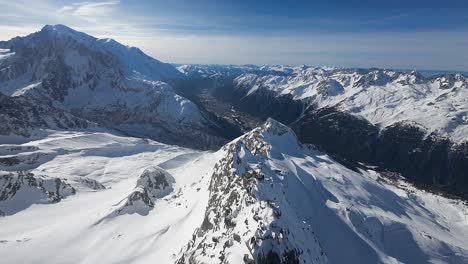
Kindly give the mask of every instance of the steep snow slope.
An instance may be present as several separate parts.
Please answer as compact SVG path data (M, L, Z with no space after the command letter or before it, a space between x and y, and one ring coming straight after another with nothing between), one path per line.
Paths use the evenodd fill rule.
M353 171L339 164L324 154L308 146L300 145L291 129L271 119L267 123L227 145L221 150L222 158L216 163L209 190L210 196L204 221L195 233L178 263L255 263L424 263L429 262L462 263L468 261L466 207L457 202L419 191L397 180L392 185L373 171Z
M268 72L261 74L253 74L249 73L238 76L234 81L237 88L244 91L245 96L249 96L260 90L268 90L274 92L277 96L290 95L295 100L302 101L306 106L311 105L319 108L336 107L340 110L366 118L370 122L383 128L402 121L411 121L423 126L430 132L434 132L458 142L468 139L468 79L460 74L449 74L427 78L416 72L400 72L376 69L362 70L303 67L285 67L281 74L272 74Z
M70 112L78 116L105 126L115 127L133 135L156 138L160 141L185 145L201 148L208 148L219 145L223 140L215 131L216 125L191 101L178 95L168 83L184 76L173 67L151 58L136 48L128 47L109 39L99 39L60 25L46 26L40 31L24 37L18 37L6 42L0 43L1 52L0 63L0 92L9 96L23 96L41 100L50 105Z
M139 78L157 81L155 80L163 81L181 77L181 73L169 64L164 63L146 55L140 49L123 45L112 39L98 39L84 33L76 31L64 25L46 25L38 32L29 35L25 37L17 37L5 42L0 42L0 46L5 49L0 50L0 54L4 54L8 55L7 49L18 49L17 45L24 45L21 50L23 53L25 48L33 49L42 46L43 42L52 39L56 42L69 41L74 42L74 47L79 48L87 48L97 53L106 53L111 54L118 64L125 70L123 74L130 78ZM66 61L71 64L79 65L84 63L88 54L83 54L84 49L80 49L73 53L66 54Z
M386 178L371 170L350 170L310 146L300 144L290 129L272 119L265 124L228 144L217 152L202 152L158 143L153 141L119 136L103 131L51 131L43 138L20 144L0 145L0 208L5 216L0 219L0 245L1 263L90 263L94 262L109 263L185 263L196 261L203 263L279 263L298 260L302 263L427 263L463 263L468 261L467 237L468 233L467 208L462 202L419 191L396 178ZM31 180L15 181L18 188L2 184L20 176ZM65 190L56 193L56 185Z

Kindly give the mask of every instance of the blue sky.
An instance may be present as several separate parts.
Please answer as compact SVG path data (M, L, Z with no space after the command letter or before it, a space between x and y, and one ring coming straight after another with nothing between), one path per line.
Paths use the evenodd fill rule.
M255 1L173 0L169 1L129 0L83 1L60 0L12 1L0 0L0 39L7 39L39 30L45 24L63 24L99 37L111 37L125 44L139 47L147 53L163 61L179 63L290 64L326 65L348 67L376 67L413 69L468 70L468 1L398 0L376 1L337 1L293 1L259 0Z

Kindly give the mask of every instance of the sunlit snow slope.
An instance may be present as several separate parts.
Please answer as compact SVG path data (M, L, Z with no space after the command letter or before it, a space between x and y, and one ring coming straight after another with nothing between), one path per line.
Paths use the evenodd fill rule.
M0 149L0 207L0 254L2 263L149 263L253 263L356 263L466 263L468 259L468 231L467 208L461 201L445 198L418 190L397 178L386 178L371 170L350 170L311 146L301 144L290 129L271 119L265 124L228 144L217 152L203 152L162 144L148 140L119 136L103 131L49 131L45 137L21 144L1 144Z
M58 132L49 134L46 138L20 145L1 145L1 169L5 171L0 174L0 209L5 213L0 219L0 263L105 263L132 262L147 263L151 260L160 263L174 263L174 257L190 238L194 229L202 219L208 196L207 188L209 180L211 163L216 154L200 152L141 139L116 136L105 132ZM8 188L5 175L16 169L29 170L37 177L41 176L53 179L60 179L74 188L75 192L58 201L52 201L45 195L41 195L37 187L31 187L24 183L14 196L4 199L3 195ZM153 185L148 180L147 170L153 170L157 165L175 179L168 191L164 192L164 185L157 184L157 177ZM152 192L152 206L139 199L138 192L148 192L160 188L163 192ZM22 161L17 166L6 162L8 157L15 157Z

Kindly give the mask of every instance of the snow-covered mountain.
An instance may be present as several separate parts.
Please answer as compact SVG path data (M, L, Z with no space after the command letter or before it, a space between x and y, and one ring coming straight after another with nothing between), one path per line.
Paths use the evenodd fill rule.
M347 69L328 67L292 66L257 66L249 65L245 66L221 65L181 65L177 69L187 76L194 78L210 78L222 76L226 78L233 78L233 89L237 90L238 99L242 100L262 93L271 92L273 96L290 98L303 104L304 109L310 106L314 108L327 108L334 107L339 110L361 117L382 128L404 121L410 121L425 127L428 133L435 132L442 136L446 136L455 141L460 142L468 139L468 78L461 74L446 74L426 77L415 71L407 72L379 69Z
M264 125L227 144L217 152L201 152L141 139L118 136L104 132L55 131L44 138L19 145L1 145L0 160L17 160L20 164L3 164L0 185L0 208L5 214L0 220L0 236L0 255L5 263L64 263L102 262L161 263L428 263L465 263L468 259L466 238L468 234L467 205L462 202L419 190L397 177L386 176L368 168L347 168L312 146L301 144L291 129L273 120L268 120ZM28 172L17 171L25 157L34 155L46 157L22 165ZM9 254L12 252L28 252L28 254Z
M302 142L313 144L332 155L353 162L361 162L399 173L411 180L455 194L468 197L468 137L468 79L462 74L448 74L426 77L417 72L394 71L379 69L343 69L330 67L288 66L230 66L220 72L229 72L222 77L213 74L206 77L189 77L196 83L201 83L196 88L191 94L201 98L200 102L208 106L228 104L234 120L241 124L250 124L256 122L248 122L249 116L265 120L272 117L292 127L298 135ZM217 71L221 66L209 66L195 65L191 67L178 67L199 72ZM222 115L227 115L225 110Z
M311 146L301 145L291 129L269 118L265 124L227 145L221 150L222 156L215 166L209 189L210 197L203 222L196 231L179 263L210 263L215 262L242 263L422 263L427 261L464 262L467 257L447 257L456 255L461 256L468 253L463 245L463 236L448 239L445 224L440 226L432 204L435 197L418 191L396 179L390 180L371 170L346 168ZM459 253L445 255L445 250Z
M202 148L212 148L224 140L215 132L216 124L205 115L194 103L176 94L169 83L184 76L172 66L149 57L137 48L125 46L111 39L98 39L61 25L54 26L46 26L40 31L24 37L18 37L5 42L0 42L1 53L0 62L0 92L11 97L22 96L42 101L56 108L68 111L79 117L135 135L156 138L161 141L189 145Z
M243 74L274 74L278 75L291 74L282 66L268 66L246 65L222 65L210 64L206 65L202 64L184 64L180 65L175 65L178 71L179 71L188 78L192 79L205 78L234 78L239 76Z
M239 89L245 89L246 97L261 89L272 91L279 96L284 95L291 95L292 99L300 101L318 108L335 107L340 110L362 117L374 124L383 128L402 121L412 121L426 128L429 133L434 132L458 142L468 140L468 79L460 74L450 74L427 78L416 72L400 72L377 69L364 70L330 69L302 67L287 68L286 72L290 72L286 75L260 74L245 74L237 77L234 82Z

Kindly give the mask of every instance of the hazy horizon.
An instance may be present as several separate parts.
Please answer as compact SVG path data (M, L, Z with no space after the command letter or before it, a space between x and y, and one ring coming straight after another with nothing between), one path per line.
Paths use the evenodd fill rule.
M38 31L46 24L63 24L99 38L112 38L126 45L138 47L151 56L165 62L181 64L251 64L260 65L267 64L332 66L351 68L370 68L407 69L468 72L468 3L461 1L447 1L442 8L438 1L391 1L387 3L377 3L373 1L333 1L325 3L311 3L307 1L296 1L290 4L279 1L256 1L216 2L208 0L194 2L174 1L73 1L41 0L32 2L0 0L0 8L5 11L0 14L0 41Z

